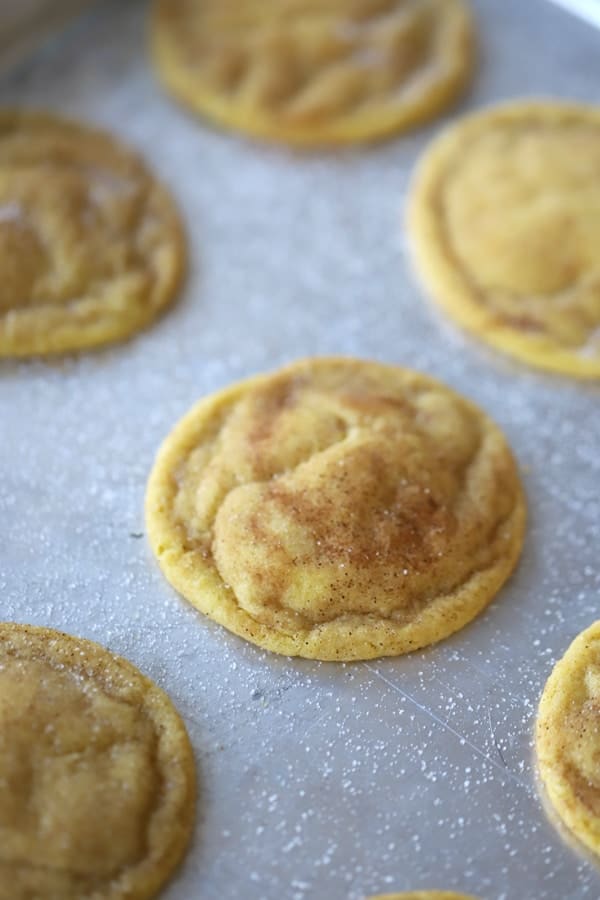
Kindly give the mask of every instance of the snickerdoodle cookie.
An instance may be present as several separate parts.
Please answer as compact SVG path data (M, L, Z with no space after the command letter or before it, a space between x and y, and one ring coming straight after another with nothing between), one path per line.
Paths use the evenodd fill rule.
M540 774L549 799L559 816L576 837L596 853L600 854L600 695L600 620L577 636L554 668L545 686L539 706L536 734L537 755Z
M433 296L457 322L497 348L535 366L579 377L600 377L600 108L565 103L525 101L494 107L461 120L435 140L418 167L410 203L409 220L417 266Z
M158 72L170 90L185 104L218 123L260 137L294 144L317 145L370 140L401 131L435 115L450 103L469 80L473 64L473 28L469 11L463 0L278 0L266 3L255 0L157 0L151 21L151 46Z
M183 231L172 199L138 157L107 134L45 113L20 111L0 111L0 356L21 356L69 351L123 339L148 324L172 300L181 278L184 262Z
M130 663L94 643L45 628L0 623L0 782L3 786L0 807L0 900L143 900L154 896L176 867L188 845L194 817L195 791L194 759L185 728L168 697Z
M163 444L150 478L147 496L147 524L151 545L168 580L194 605L227 628L261 646L280 653L333 660L349 660L405 653L443 638L465 625L491 600L514 568L523 542L525 503L513 457L501 432L481 410L432 378L396 367L344 358L302 360L277 372L241 382L201 401L175 428Z

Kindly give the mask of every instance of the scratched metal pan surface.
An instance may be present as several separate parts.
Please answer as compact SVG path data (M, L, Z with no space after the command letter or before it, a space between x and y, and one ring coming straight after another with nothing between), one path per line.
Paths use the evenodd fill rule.
M318 900L359 900L369 893L433 886L461 890L489 900L596 900L600 897L600 869L549 822L536 789L531 735L538 697L552 666L576 634L598 617L600 605L600 387L536 373L464 337L432 309L413 278L401 223L409 178L417 157L443 122L368 150L302 155L245 141L199 123L160 92L144 51L145 3L114 1L74 25L1 80L0 102L48 107L107 127L142 151L172 189L187 221L192 269L180 303L152 328L125 345L59 361L5 362L0 366L0 617L51 626L94 639L129 658L167 690L185 717L195 748L200 782L196 839L177 878L163 894L169 900ZM450 640L408 657L348 665L292 660L261 652L201 616L173 593L157 569L144 537L143 496L155 450L171 427L196 399L229 383L303 355L345 353L414 367L444 380L485 408L505 430L520 461L531 515L523 559L515 576L485 613ZM544 0L479 0L474 4L480 31L480 67L473 91L450 117L500 99L529 93L599 100L600 33Z

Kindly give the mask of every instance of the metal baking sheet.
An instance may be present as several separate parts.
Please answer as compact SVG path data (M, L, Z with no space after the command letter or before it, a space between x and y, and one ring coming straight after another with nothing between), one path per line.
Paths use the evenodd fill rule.
M188 225L192 271L180 302L156 325L126 345L59 360L0 364L0 608L3 619L45 624L97 640L131 659L169 692L186 719L195 749L200 780L196 839L177 878L163 894L169 900L318 900L357 900L372 892L435 886L466 891L486 900L595 900L600 897L600 868L549 824L534 785L532 729L538 696L552 665L578 632L598 617L600 605L600 387L536 373L461 335L429 306L412 275L401 219L409 177L416 159L441 123L370 149L307 155L255 144L202 125L160 93L144 51L145 2L110 2L1 80L0 101L49 107L109 128L143 152L175 193ZM520 461L531 510L523 563L495 603L471 625L436 647L402 658L344 666L281 658L246 644L195 612L171 590L157 569L143 534L144 486L157 446L176 420L197 398L235 380L306 354L345 353L407 365L439 377L483 406L504 428ZM492 101L526 93L599 100L600 33L543 0L476 0L481 62L472 93L449 118Z
M0 72L14 64L29 53L51 34L57 31L86 6L90 6L93 0L17 0L0 0Z

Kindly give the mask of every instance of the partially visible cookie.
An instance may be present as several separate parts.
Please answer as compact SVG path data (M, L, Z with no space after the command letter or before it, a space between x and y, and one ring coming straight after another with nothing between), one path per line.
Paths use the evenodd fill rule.
M126 338L149 323L172 300L182 277L185 253L182 227L172 199L138 157L107 134L49 114L22 111L0 111L0 357L56 353L90 347Z
M600 108L566 103L520 101L482 111L460 121L435 140L418 166L409 207L409 225L417 267L434 299L461 325L501 350L535 366L583 378L600 377Z
M0 782L3 791L0 806L0 900L144 900L155 895L177 866L189 841L194 819L195 776L193 755L184 725L168 697L130 663L94 643L45 628L0 623Z
M464 0L278 0L266 3L255 0L156 0L151 23L151 46L157 70L167 87L188 106L220 124L259 137L295 144L333 144L374 139L408 128L437 114L453 100L469 80L473 63L473 25Z
M274 652L330 660L364 659L407 652L440 640L463 626L489 603L516 565L524 537L525 503L514 459L500 430L478 408L432 378L399 368L350 358L305 359L274 373L244 381L201 401L175 428L161 448L149 481L146 506L149 541L167 578L193 605L237 634Z
M600 622L599 620L574 639L562 658L555 666L545 686L540 703L536 728L536 747L540 775L550 801L560 818L578 839L596 853L600 853Z
M368 898L368 900L477 900L470 895L459 894L454 892L431 890L416 891L376 895Z

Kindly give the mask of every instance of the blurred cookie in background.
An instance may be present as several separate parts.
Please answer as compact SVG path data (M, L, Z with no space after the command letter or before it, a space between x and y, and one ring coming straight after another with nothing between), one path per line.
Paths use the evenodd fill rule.
M456 322L496 348L534 366L582 378L600 377L600 107L549 101L518 101L482 111L456 122L430 145L417 168L410 200L408 221L417 269L432 297Z
M185 258L183 229L172 198L139 157L108 134L46 113L11 110L0 112L0 356L21 356L58 353L96 346L129 337L157 317L172 300L181 282Z
M464 0L280 0L266 3L255 0L157 0L153 8L150 31L152 56L162 81L183 104L218 124L260 138L300 145L329 145L372 140L404 130L435 116L450 104L470 80L474 57L474 35L471 14Z

